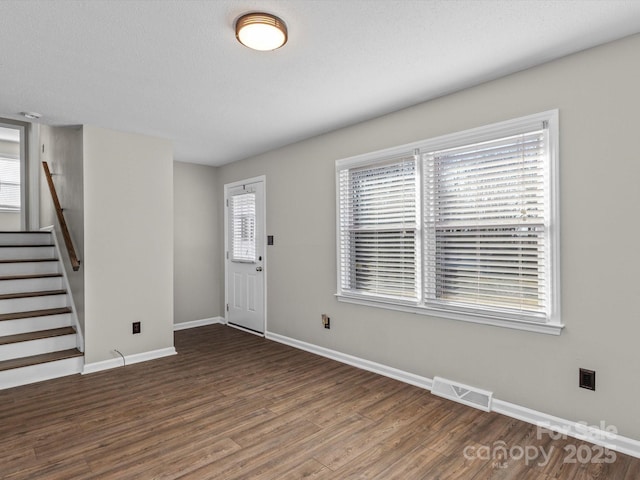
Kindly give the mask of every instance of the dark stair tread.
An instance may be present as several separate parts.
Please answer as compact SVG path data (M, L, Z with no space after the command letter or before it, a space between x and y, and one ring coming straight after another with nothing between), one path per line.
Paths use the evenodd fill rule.
M70 349L61 351L53 352L26 357L19 358L2 361L0 361L0 371L8 370L18 368L46 363L54 361L83 356L83 353L76 349Z
M0 314L0 321L22 319L34 317L46 316L64 314L72 313L72 309L69 307L64 307L60 308L56 308L18 312L12 313Z
M9 247L13 248L18 247L51 247L55 246L52 244L27 244L21 243L23 244L0 244L0 248L5 248Z
M62 289L57 290L40 291L32 292L25 292L5 294L0 295L0 300L8 299L25 298L43 296L48 296L66 294L66 290Z
M40 273L36 274L20 274L16 275L0 276L0 281L5 280L19 280L28 279L45 278L49 278L62 277L62 273Z
M74 334L76 333L75 329L71 327L62 327L60 328L30 332L0 337L0 345L4 345L22 342L42 339Z
M30 259L27 258L23 259L0 259L0 264L17 263L21 263L42 262L58 262L58 258L36 258Z

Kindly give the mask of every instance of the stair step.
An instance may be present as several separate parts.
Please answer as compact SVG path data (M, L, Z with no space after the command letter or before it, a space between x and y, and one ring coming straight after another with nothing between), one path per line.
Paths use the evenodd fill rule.
M63 275L59 273L52 273L20 274L13 274L4 276L0 275L0 299L5 295L9 295L46 291L56 291L64 288Z
M7 314L37 310L69 307L68 295L65 289L51 289L47 290L39 289L36 291L17 293L7 293L0 295L0 314Z
M47 330L71 326L74 324L72 314L72 310L69 306L62 308L52 308L36 310L33 308L26 312L15 312L4 314L0 314L0 337L25 333L36 331Z
M0 361L0 371L2 371L30 366L71 358L84 356L82 355L84 354L77 349L70 349L61 351L53 352L15 359Z
M30 232L0 232L0 390L82 372L85 355L77 348L79 339L74 323L73 311L70 306L64 273L51 232L44 231Z
M60 263L57 258L2 258L0 261L0 276L31 275L54 274L61 274Z
M50 232L34 231L12 231L10 232L0 232L0 245L9 244L29 244L33 245L47 243L51 245L52 237Z
M0 264L13 263L20 263L43 262L58 262L58 258L26 258L22 259L0 259Z
M29 244L20 244L10 243L8 244L0 244L0 248L24 248L45 247L51 247L54 245L50 244L43 243Z
M14 244L8 245L0 245L0 258L4 260L27 259L49 259L55 257L56 253L54 245L48 244L38 244L34 245L24 244L20 245Z
M5 294L0 295L0 300L11 299L24 298L37 297L57 295L65 294L67 290L61 289L57 290L38 291L32 292L25 292Z
M63 327L54 329L38 331L0 337L0 345L6 345L10 344L56 337L75 334L77 332L71 327Z
M62 274L58 273L45 273L41 274L28 274L14 275L0 276L0 281L19 280L33 279L44 278L49 278L62 277Z
M84 364L84 355L74 356L44 363L13 368L6 370L0 372L0 390L6 389L52 379L63 377L68 375L79 374L82 372ZM59 351L74 350L73 346Z
M72 309L69 307L65 307L61 308L55 308L11 313L4 314L0 314L0 322L3 321L23 319L27 318L36 317L56 315L72 313Z

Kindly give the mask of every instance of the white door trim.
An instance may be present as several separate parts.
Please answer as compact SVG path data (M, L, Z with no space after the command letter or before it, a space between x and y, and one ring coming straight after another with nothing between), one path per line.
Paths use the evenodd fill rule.
M224 319L224 323L232 327L257 335L264 337L267 331L267 291L268 259L266 241L267 224L266 207L267 188L265 175L259 176L229 183L224 185L224 197L223 201L224 217L224 267L224 288L225 292L223 309ZM246 330L239 326L229 324L227 313L227 306L229 302L229 288L228 284L229 262L228 254L229 250L229 234L228 228L229 223L227 201L229 198L229 191L236 187L257 182L262 182L264 197L260 213L264 222L264 228L265 236L263 244L263 287L264 291L263 300L263 310L264 314L263 323L263 333L261 334L251 330Z

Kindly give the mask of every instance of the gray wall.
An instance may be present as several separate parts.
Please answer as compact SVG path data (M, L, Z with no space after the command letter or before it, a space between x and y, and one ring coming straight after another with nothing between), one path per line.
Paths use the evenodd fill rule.
M78 272L72 271L65 247L61 244L61 251L81 324L84 330L86 364L112 359L114 348L127 355L173 347L173 163L172 148L169 141L88 126L78 127L52 127L42 126L40 130L41 159L47 161L54 176L54 182L81 264ZM40 226L55 225L59 241L62 241L46 180L41 174ZM135 321L142 321L142 334L132 336L130 323Z
M218 190L216 168L208 166L174 162L174 171L174 322L178 323L215 317L222 315L219 291L224 289L219 272L222 267L218 241L220 237L219 233L223 228L216 206L222 199L222 190Z
M146 136L119 132L85 125L83 130L85 324L85 362L90 363L117 358L114 349L128 355L173 348L173 153L170 141ZM141 321L142 333L132 335L132 322Z
M77 272L73 271L56 216L50 191L41 166L40 167L40 227L54 226L68 278L77 312L79 322L84 332L84 205L83 182L83 128L79 126L73 127L51 127L42 125L40 129L40 160L48 163L56 189L76 252L82 264Z
M0 211L0 231L16 231L21 229L21 223L20 212L14 212Z
M268 247L268 331L357 356L431 378L437 375L493 391L497 398L571 420L616 426L621 434L640 439L640 418L637 414L639 360L636 353L640 329L638 312L640 257L637 250L640 164L637 159L637 143L640 73L640 36L634 36L420 105L220 168L218 182L218 216L222 218L221 192L223 184L263 174L267 177L267 233L275 235L275 246ZM336 302L335 191L334 164L337 159L556 108L560 110L560 162L562 317L567 329L558 337ZM577 388L579 366L596 370L598 382L596 392ZM332 330L322 329L320 314L331 315ZM222 229L216 242L222 258ZM220 290L220 305L225 291Z

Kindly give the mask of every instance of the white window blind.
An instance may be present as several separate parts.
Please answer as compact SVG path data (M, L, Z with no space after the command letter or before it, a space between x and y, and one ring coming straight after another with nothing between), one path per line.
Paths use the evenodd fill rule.
M238 262L256 262L256 195L252 192L230 196L231 243L231 260Z
M417 162L413 154L381 164L342 170L339 179L340 185L339 216L340 230L339 247L341 288L343 292L362 293L404 299L416 299L418 294L419 273L416 243L417 239Z
M559 239L557 194L558 170L558 111L551 111L338 161L336 165L338 197L338 300L548 333L560 334L559 271L558 267Z
M425 212L425 226L428 238L427 273L425 298L429 302L488 310L497 308L529 313L544 319L547 303L545 231L545 219L547 191L546 130L540 129L522 134L425 154L425 190L432 193L426 197Z
M0 209L11 210L19 210L21 206L20 181L20 159L6 156L0 156Z

